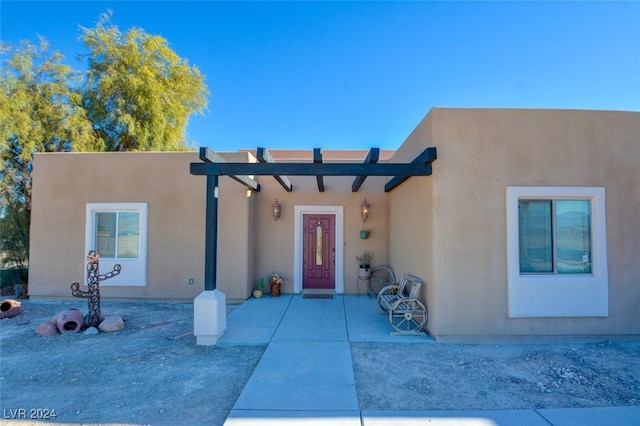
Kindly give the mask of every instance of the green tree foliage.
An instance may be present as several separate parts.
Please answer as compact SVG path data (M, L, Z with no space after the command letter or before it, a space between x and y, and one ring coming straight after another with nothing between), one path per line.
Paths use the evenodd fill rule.
M0 215L1 219L0 254L2 263L14 266L26 266L28 256L29 222L31 207L31 175L34 153L69 151L75 142L87 148L96 146L91 126L82 107L80 93L72 88L78 77L70 67L62 63L63 56L57 52L50 53L47 42L41 38L37 46L25 40L15 49L8 45L2 45L2 54L7 57L0 72Z
M208 92L201 72L172 51L163 37L146 34L142 29L133 28L124 34L110 22L110 14L104 14L93 29L83 28L82 40L89 51L87 76L84 88L84 105L104 151L186 150L185 132L189 116L202 111L206 107Z
M108 13L102 16L94 29L82 28L81 38L89 52L84 56L88 62L86 74L81 75L62 62L63 58L59 52L50 52L48 44L41 38L37 46L25 40L17 47L2 44L2 67L0 77L0 265L24 267L28 262L29 229L31 206L31 175L34 153L42 152L81 151L186 150L185 133L189 116L194 113L201 113L206 106L208 94L201 72L169 48L166 40L134 28L123 34L111 21Z

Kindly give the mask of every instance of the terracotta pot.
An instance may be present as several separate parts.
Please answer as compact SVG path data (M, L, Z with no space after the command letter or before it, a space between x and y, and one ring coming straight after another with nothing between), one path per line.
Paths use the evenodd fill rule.
M62 312L57 318L56 325L61 334L70 331L78 333L84 324L83 314L79 310L75 309L70 309Z
M0 304L0 319L11 318L19 314L21 310L21 302L11 299L4 299Z
M45 322L36 328L36 333L42 336L47 337L55 335L59 332L55 324L51 322Z

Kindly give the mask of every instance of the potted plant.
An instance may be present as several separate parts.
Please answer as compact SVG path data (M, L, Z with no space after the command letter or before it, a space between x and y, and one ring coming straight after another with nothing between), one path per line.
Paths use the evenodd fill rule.
M371 261L373 257L373 253L366 249L361 256L356 257L359 262L359 276L362 278L370 278L371 274Z
M281 286L285 284L286 284L286 280L285 280L276 273L273 273L270 280L270 295L273 297L279 297L281 292Z
M259 298L263 296L264 288L264 277L263 277L261 278L260 278L259 282L256 288L253 292L253 296L256 298Z

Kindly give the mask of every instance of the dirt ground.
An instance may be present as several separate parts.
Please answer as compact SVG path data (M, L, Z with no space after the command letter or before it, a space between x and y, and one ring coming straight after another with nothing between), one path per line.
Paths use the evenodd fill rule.
M351 345L360 408L370 410L526 409L541 408L623 406L640 405L640 341L618 342L521 344L497 345L458 345L446 344L416 345L355 343ZM391 378L389 370L400 372Z
M30 424L22 420L13 422L22 413L35 424L55 423L84 424L222 425L262 355L266 347L198 347L192 334L193 305L141 302L102 302L104 315L120 315L126 319L125 330L94 335L69 333L45 338L35 334L36 327L64 309L77 308L86 313L86 302L25 301L21 315L0 321L0 407L3 424ZM640 405L640 340L611 342L484 345L351 343L360 410L388 409L401 410L503 409Z
M21 314L11 319L0 320L0 406L4 419L16 417L19 409L26 409L27 420L32 413L36 418L55 411L56 417L48 419L53 423L150 424L158 425L199 424L218 425L223 423L266 347L242 347L224 348L196 346L193 334L171 340L193 329L193 304L145 303L141 302L121 303L101 302L103 315L121 315L125 320L125 329L117 332L93 335L69 333L48 337L41 337L35 333L36 327L64 309L77 308L86 313L87 302L41 302L23 301Z

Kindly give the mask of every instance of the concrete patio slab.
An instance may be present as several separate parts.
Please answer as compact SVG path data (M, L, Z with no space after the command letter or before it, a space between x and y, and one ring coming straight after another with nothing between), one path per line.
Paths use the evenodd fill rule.
M362 426L359 411L269 411L244 410L233 410L225 422L225 426L264 425L283 426L292 425L317 426Z
M536 411L547 420L551 424L555 426L585 425L594 426L607 426L611 425L624 426L640 425L640 406L625 406L623 407L607 407L583 408L540 409Z
M295 295L292 299L281 323L271 341L346 341L348 337L346 327L344 301L342 296L337 296L330 299L305 299L299 295Z
M415 426L419 425L450 426L510 426L514 425L523 426L550 426L547 422L533 410L466 410L440 411L362 411L362 422L364 426Z
M354 342L379 342L402 343L436 343L428 334L415 336L401 335L397 335L391 334L394 330L390 324L388 314L384 313L379 307L375 298L366 296L344 296L345 311L349 341Z
M271 342L232 410L279 410L302 411L358 411L358 406L350 347L346 340L336 342Z
M284 315L292 299L292 295L283 295L279 297L274 297L266 296L258 299L252 298L245 301L230 313L227 318L227 327L223 335L216 344L221 347L230 346L251 346L268 345L281 322Z

